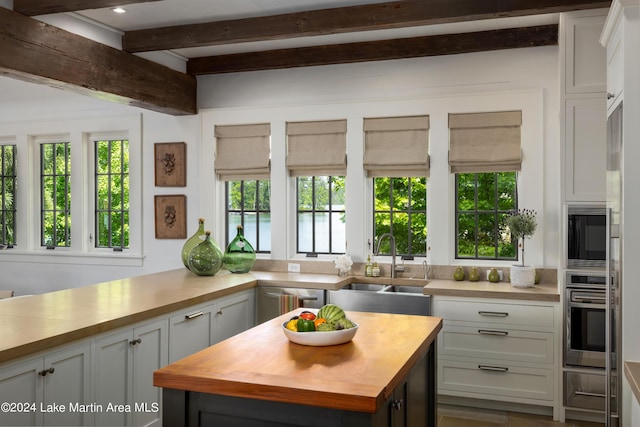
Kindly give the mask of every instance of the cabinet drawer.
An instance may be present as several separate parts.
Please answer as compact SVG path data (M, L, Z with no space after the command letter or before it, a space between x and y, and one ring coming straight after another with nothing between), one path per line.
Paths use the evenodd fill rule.
M550 329L554 327L554 308L551 306L547 306L520 304L449 300L444 300L438 299L435 304L435 315L441 317L446 320L454 321L477 322L500 325L541 327Z
M515 361L553 364L554 356L553 332L537 332L503 329L481 326L476 327L447 326L439 333L438 351L440 356L458 356L509 361Z
M438 364L438 392L442 394L461 395L478 394L479 398L487 399L491 396L500 396L509 398L530 399L550 401L554 399L553 387L554 379L552 370L511 366L507 364L496 363L495 359L491 361L479 360L471 362L439 359Z

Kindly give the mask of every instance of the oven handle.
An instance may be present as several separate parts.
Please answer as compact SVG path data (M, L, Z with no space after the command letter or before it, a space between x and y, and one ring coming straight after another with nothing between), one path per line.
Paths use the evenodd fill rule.
M574 394L577 396L591 397L604 398L606 397L605 394L597 393L586 392L580 391L574 391Z
M575 301L579 303L594 303L605 304L606 300L606 297L600 297L588 296L586 297L575 294L571 296L572 301Z

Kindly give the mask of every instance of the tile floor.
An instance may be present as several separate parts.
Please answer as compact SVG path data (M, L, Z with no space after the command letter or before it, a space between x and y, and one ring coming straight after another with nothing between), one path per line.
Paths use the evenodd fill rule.
M589 422L568 420L564 423L553 421L551 417L547 416L535 415L511 412L467 409L466 408L447 407L438 407L438 420L437 427L603 427L605 424Z

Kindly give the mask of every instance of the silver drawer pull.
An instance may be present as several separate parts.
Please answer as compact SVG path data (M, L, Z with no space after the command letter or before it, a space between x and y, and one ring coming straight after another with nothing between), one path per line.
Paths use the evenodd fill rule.
M479 315L483 316L500 317L506 317L510 314L507 312L501 312L483 311L478 311Z
M487 330L478 330L478 333L484 335L504 336L508 336L508 332L507 331Z
M583 297L585 296L574 295L572 299L577 302L588 303L599 303L603 304L606 302L606 298L604 297L590 296Z
M201 316L204 315L204 312L200 311L194 313L185 315L185 319L188 320L190 320Z
M478 365L478 369L484 370L486 371L503 372L507 372L509 368L505 367L501 367L484 365Z
M605 394L595 393L579 391L574 391L574 394L577 396L593 397L602 398L606 398Z

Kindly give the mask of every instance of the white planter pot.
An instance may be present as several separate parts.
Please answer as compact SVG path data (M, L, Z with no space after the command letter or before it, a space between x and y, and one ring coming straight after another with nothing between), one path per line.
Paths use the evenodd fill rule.
M530 287L534 286L535 282L535 266L528 266L512 265L510 269L510 283L515 287L523 288Z

